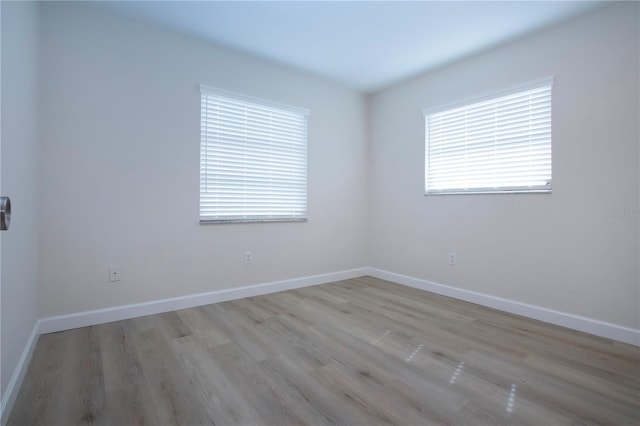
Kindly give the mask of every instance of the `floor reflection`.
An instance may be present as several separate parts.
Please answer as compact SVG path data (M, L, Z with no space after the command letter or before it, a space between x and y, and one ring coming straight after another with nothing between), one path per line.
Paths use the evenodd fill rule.
M464 367L464 362L460 362L452 375L449 382L451 383L449 384L454 384L457 380Z
M513 409L517 392L517 389L516 384L512 384L506 408L506 411L509 413L513 412Z
M373 340L371 344L374 345L376 345L380 340L381 339L388 335L391 331L392 330L386 330L380 337Z
M407 362L411 362L411 361L419 351L423 348L424 344L421 344L404 360Z

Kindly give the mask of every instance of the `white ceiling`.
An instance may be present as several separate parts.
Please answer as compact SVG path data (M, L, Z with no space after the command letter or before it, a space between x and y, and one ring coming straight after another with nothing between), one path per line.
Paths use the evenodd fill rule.
M147 21L228 47L275 61L331 79L357 91L371 93L410 77L547 27L600 6L604 2L568 1L428 1L416 2L370 1L333 2L325 1L276 2L268 1L249 2L237 1L113 1L99 2L99 6L130 17Z

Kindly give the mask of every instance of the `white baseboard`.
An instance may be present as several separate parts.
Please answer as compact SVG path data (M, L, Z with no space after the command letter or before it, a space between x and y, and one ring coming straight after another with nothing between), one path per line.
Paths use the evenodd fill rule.
M26 373L37 341L40 334L40 320L37 320L27 341L9 382L6 390L2 398L0 408L0 423L2 426L6 425L8 418L21 386L23 380Z
M391 272L375 268L364 267L355 269L228 289L148 302L43 318L39 322L39 333L48 333L171 311L294 289L369 275L423 290L470 302L557 325L634 345L640 346L640 330L629 328L614 324L490 295Z
M635 345L640 347L640 330L625 327L618 325L524 303L446 285L395 273L375 268L369 268L369 275L408 286L480 305L538 320L595 335Z
M199 306L278 292L337 281L368 275L369 268L359 268L355 269L260 284L196 294L161 300L81 312L65 315L41 318L39 333L46 333L55 332L127 319Z

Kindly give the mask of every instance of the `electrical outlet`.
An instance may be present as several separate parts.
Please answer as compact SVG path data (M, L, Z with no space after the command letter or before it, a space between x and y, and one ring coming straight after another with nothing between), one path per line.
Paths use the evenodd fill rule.
M454 266L456 265L456 253L450 252L448 255L448 264Z
M252 264L253 262L253 255L251 251L246 251L244 255L244 264L247 265Z
M121 270L120 266L111 266L109 269L109 281L112 282L116 282L121 280Z

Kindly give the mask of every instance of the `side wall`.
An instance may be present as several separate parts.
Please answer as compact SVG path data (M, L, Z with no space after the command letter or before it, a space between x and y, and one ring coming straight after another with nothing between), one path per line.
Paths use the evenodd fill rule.
M319 79L158 29L95 11L90 4L41 3L42 83L42 205L40 315L44 317L169 298L368 266L368 260L362 250L367 224L361 217L366 209L366 143L363 128L365 97ZM200 111L198 83L310 109L308 159L309 222L302 223L202 225L198 224ZM108 283L108 266L121 265L122 282ZM253 251L254 264L243 265L244 251Z
M1 383L3 416L5 407L11 404L13 385L22 381L16 376L23 373L22 364L28 356L22 357L24 349L28 352L33 343L30 338L38 320L37 304L38 276L38 173L39 155L37 106L38 102L38 9L34 2L1 2L1 43L1 194L11 198L13 214L9 230L0 234L2 247L1 266L1 319Z
M639 4L620 2L554 28L438 70L373 96L372 189L371 266L395 273L635 329L640 329L639 221L639 100L640 64ZM556 78L553 93L553 195L488 195L424 196L424 131L423 108L435 108L552 76ZM457 252L457 266L447 265L448 252Z

